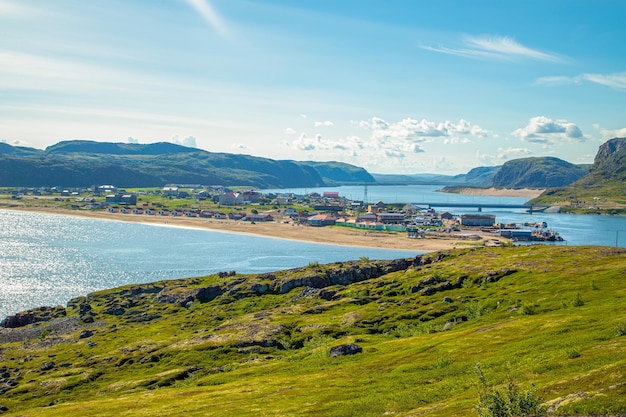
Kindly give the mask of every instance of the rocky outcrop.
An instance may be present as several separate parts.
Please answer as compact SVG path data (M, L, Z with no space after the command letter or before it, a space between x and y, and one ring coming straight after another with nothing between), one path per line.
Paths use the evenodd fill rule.
M626 175L626 138L614 138L604 143L600 146L594 159L594 163L590 171L591 176L599 176L605 178L609 178L616 177L623 180Z
M343 356L348 355L353 355L362 352L362 347L358 345L350 343L352 344L345 344L334 347L330 349L330 356L334 358L335 357Z
M66 310L61 306L57 306L55 307L41 307L21 312L7 317L0 323L0 327L11 328L16 328L39 322L46 322L56 318L65 317L66 315Z
M223 294L227 290L218 285L210 286L188 290L179 288L167 289L168 288L162 290L155 296L155 300L160 303L176 304L185 307L196 301L201 303L208 302Z
M286 293L295 288L301 287L322 288L335 285L347 285L358 282L379 277L389 273L405 270L417 264L420 265L423 261L420 256L414 260L408 259L400 259L389 261L373 262L363 265L356 263L347 263L329 270L310 272L307 270L303 270L301 275L296 273L289 277L277 280L272 287L272 292L280 294Z

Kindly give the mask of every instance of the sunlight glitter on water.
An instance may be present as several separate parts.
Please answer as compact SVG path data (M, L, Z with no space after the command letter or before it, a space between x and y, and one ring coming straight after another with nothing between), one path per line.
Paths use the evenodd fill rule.
M0 318L25 309L48 305L65 305L69 299L102 289L128 284L205 275L221 271L235 270L242 273L261 273L304 266L313 261L324 263L357 259L364 256L374 259L389 259L415 256L417 252L346 247L289 241L184 228L158 227L147 225L25 212L0 210Z

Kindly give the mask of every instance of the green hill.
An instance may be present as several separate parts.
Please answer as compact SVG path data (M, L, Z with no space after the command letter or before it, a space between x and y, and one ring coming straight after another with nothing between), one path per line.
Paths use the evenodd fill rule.
M626 204L626 138L613 138L600 146L588 174L568 186L548 191L532 202L544 204L568 204L575 208L593 206L597 208L610 210L623 209Z
M255 275L230 273L116 288L72 300L67 307L39 309L8 318L3 325L24 325L0 331L1 404L11 416L368 416L441 416L476 415L480 383L475 371L478 362L488 385L500 389L511 378L524 394L533 384L546 407L560 415L626 413L626 321L625 250L602 247L523 246L506 248L476 248L423 255L414 259L390 261L362 260Z
M281 161L244 155L213 153L170 143L139 144L110 143L87 141L65 141L49 147L44 151L28 148L19 148L4 144L0 148L0 184L4 186L90 186L94 184L113 184L123 187L141 187L160 186L171 183L218 185L242 185L266 188L312 187L333 184L374 182L374 178L362 168L340 163Z
M504 163L494 176L492 186L498 188L546 188L561 187L572 183L587 174L588 171L583 167L575 165L557 158L551 157L534 157L511 160Z

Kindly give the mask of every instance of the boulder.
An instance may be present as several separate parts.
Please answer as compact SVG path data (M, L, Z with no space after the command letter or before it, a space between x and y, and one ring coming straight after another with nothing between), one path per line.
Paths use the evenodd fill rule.
M53 369L55 367L55 363L53 362L47 362L43 364L40 369L43 371L45 371Z
M94 332L91 330L84 330L80 333L79 338L82 339L87 338L93 336Z
M11 316L8 316L0 323L0 327L11 328L16 328L39 322L46 322L56 318L65 317L66 315L66 311L64 307L60 306L53 307L46 306L37 308L24 311Z
M353 355L362 352L362 347L358 345L350 343L352 344L345 344L334 347L330 349L330 356L334 358L335 357L349 355Z

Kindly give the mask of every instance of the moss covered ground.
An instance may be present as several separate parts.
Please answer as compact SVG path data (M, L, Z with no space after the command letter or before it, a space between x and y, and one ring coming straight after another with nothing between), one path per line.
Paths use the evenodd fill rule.
M402 263L363 259L343 264L319 265L261 275L226 274L128 286L95 293L69 302L65 317L0 332L0 402L11 416L330 416L430 416L475 415L480 390L475 370L478 362L487 381L496 388L512 377L522 389L534 386L551 412L560 414L626 414L626 250L603 247L527 246L465 249L430 254ZM332 358L329 350L341 344L357 344L363 352Z

